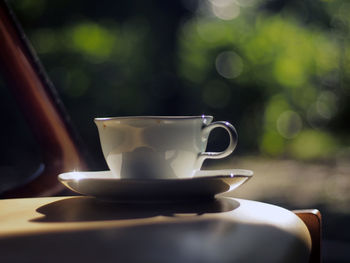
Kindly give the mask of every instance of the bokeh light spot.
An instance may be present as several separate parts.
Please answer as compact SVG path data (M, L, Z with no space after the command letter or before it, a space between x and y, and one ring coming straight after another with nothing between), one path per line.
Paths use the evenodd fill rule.
M94 62L102 62L111 55L114 46L116 41L115 32L112 32L100 25L95 23L89 22L78 24L71 28L71 32L70 33L72 41L73 48L78 51L86 55Z
M318 111L319 115L326 119L329 119L333 117L337 110L337 99L336 95L332 92L328 91L323 91L319 96L316 103L317 113Z
M290 105L289 105L284 97L284 96L279 94L272 97L267 105L265 109L264 117L265 121L265 128L270 129L275 129L276 122L279 116L284 112L290 109Z
M238 77L243 71L243 61L239 55L235 52L231 51L226 51L221 53L217 56L215 65L218 73L225 78L230 79L232 79Z
M211 4L211 9L215 16L223 20L231 20L239 16L240 12L240 7L236 3L234 0L210 0Z
M289 110L284 112L283 112L278 118L276 122L277 131L285 138L289 139L293 138L299 133L302 128L302 121L300 117L296 112Z
M328 123L331 118L337 113L338 107L338 103L337 105L338 99L337 97L333 92L329 91L322 91L317 98L316 102L312 103L310 106L307 111L307 119L310 125L315 128L319 128L323 126Z

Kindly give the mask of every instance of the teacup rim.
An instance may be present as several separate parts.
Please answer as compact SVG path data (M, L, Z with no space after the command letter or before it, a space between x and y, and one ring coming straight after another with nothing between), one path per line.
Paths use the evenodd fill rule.
M198 119L213 119L213 116L209 115L193 115L184 116L186 115L180 116L158 116L146 115L144 116L129 116L109 117L98 117L94 118L94 121L98 122L101 121L120 120L138 120L136 119L145 120L153 120L151 119L158 120L179 120Z

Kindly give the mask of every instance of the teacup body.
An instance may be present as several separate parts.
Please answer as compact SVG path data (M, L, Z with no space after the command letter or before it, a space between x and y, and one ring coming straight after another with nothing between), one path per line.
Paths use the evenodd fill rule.
M146 116L144 117L126 117L104 118L96 118L95 122L98 128L102 150L107 163L114 176L121 178L135 179L176 178L192 177L201 167L204 160L202 156L205 151L210 130L206 130L214 118L210 116L166 117L158 117Z

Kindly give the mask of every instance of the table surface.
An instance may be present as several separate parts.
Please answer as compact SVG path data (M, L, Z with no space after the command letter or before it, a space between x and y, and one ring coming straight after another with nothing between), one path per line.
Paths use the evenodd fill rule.
M253 201L223 197L208 201L181 203L161 203L125 204L100 201L91 197L71 196L61 197L10 199L0 200L0 248L1 262L34 262L171 262L307 262L311 247L310 235L304 223L292 212L274 205Z

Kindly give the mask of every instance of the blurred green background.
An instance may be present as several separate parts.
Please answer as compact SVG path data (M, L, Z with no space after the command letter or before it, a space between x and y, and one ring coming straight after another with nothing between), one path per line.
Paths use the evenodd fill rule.
M308 184L304 185L304 194L318 180L332 179L330 184L315 190L318 194L309 204L305 199L293 203L292 195L272 196L264 195L261 199L294 207L310 205L329 206L324 209L331 212L333 205L342 202L335 218L347 218L350 201L349 191L350 125L348 118L350 109L350 2L345 0L242 0L124 1L13 0L9 1L59 93L76 127L92 155L94 169L106 169L100 148L96 128L93 122L93 117L141 115L213 115L216 120L228 120L236 127L239 135L239 143L231 161L220 164L232 167L232 162L240 168L254 169L258 178L260 170L272 175L276 164L282 164L280 171L290 169L294 181L303 182L297 175L306 170L310 171ZM12 149L12 160L7 153L7 165L2 164L2 171L11 172L10 164L21 163L21 167L30 167L27 156L35 150L35 142L29 139L18 144L18 134L8 130L2 132L5 146ZM1 82L2 110L9 113L7 117L9 121L20 115L15 109L3 82ZM210 138L209 149L214 150L224 149L227 140L224 132L215 131ZM271 163L270 169L263 169L258 165L262 163ZM320 164L321 170L311 170L311 165ZM18 129L26 129L24 123L15 123ZM254 197L259 188L254 188L248 197ZM330 256L329 262L347 262L337 260ZM283 190L293 191L289 183ZM30 153L21 155L18 151ZM286 167L284 160L290 161ZM345 247L350 243L340 243ZM284 162L275 163L276 159Z
M344 154L345 146L349 145L349 122L345 121L349 111L350 80L349 23L350 3L346 1L273 1L247 0L174 1L164 3L159 1L48 1L12 0L10 2L57 89L82 136L86 139L92 137L95 129L92 118L100 116L155 115L191 115L210 114L219 119L230 120L236 127L240 136L238 152L261 154L274 157L289 157L304 160L332 158L339 154Z

